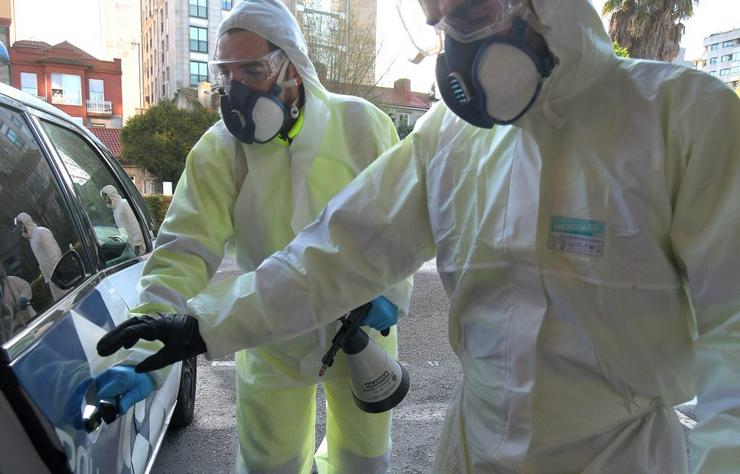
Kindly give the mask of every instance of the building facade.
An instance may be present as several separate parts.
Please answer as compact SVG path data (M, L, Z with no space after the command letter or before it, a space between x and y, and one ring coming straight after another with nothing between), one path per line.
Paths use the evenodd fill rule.
M12 75L11 84L15 87L35 96L54 105L78 120L83 125L87 127L121 128L123 124L122 113L121 62L119 58L112 61L101 61L66 41L53 45L44 42L23 40L15 42L9 49Z
M409 79L402 78L394 81L393 87L377 87L373 88L378 92L376 101L379 107L391 116L397 129L401 132L408 132L413 128L416 122L431 106L435 100L433 92L415 92L411 90Z
M141 0L141 42L143 97L144 108L148 108L161 100L170 100L176 97L180 89L197 89L198 83L209 80L207 62L212 57L217 35L217 30L223 16L229 12L236 0Z
M141 38L143 101L145 109L164 99L171 100L183 95L191 97L194 91L200 101L202 94L197 93L199 84L210 80L207 63L215 51L218 27L222 20L239 0L141 0ZM372 28L372 35L368 38L374 51L375 37L376 0L353 0L350 6L350 0L282 0L296 16L301 26L306 22L314 25L310 48L321 49L327 53L347 50L336 45L349 41L347 24L354 21L365 29ZM374 61L369 72L364 75L374 82Z
M740 88L740 27L731 31L716 33L709 36L704 39L705 55L697 64L698 68L708 73L717 77L734 89Z

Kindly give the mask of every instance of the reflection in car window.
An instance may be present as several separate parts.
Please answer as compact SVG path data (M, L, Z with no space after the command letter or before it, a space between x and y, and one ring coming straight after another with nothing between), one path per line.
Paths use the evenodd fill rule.
M101 251L100 253L106 265L111 266L146 252L146 247L140 225L112 172L105 164L101 156L81 137L70 130L48 122L42 122L46 131L61 157L71 177L78 194L85 207L96 234Z
M28 125L18 111L0 106L0 199L3 204L0 208L0 302L0 343L7 341L68 292L55 285L50 278L62 254L70 249L80 251L81 243L50 167Z

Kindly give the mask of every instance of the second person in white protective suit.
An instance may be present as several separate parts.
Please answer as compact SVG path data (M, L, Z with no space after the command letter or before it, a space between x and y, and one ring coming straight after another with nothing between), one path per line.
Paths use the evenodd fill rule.
M135 255L140 255L146 251L146 246L140 225L133 212L127 200L122 198L116 188L111 185L106 185L101 189L100 193L106 203L106 206L112 209L115 223L118 228L123 234Z
M57 264L62 256L61 250L52 232L46 227L38 226L28 213L22 212L15 219L15 225L20 231L22 236L29 240L32 252L38 263L41 274L43 275L44 281L48 286L55 301L61 298L67 292L56 286L51 280L51 277Z
M378 156L399 140L390 117L363 99L332 94L322 86L307 55L306 43L291 12L278 0L255 0L239 3L221 23L210 73L221 94L221 120L207 131L192 150L157 239L157 245L142 274L142 304L131 313L186 312L186 301L204 289L222 261L225 251L235 258L245 273L256 269L265 257L282 248L317 215L325 204ZM236 354L237 390L237 424L240 445L236 463L237 472L282 473L309 473L314 462L316 397L317 384L322 382L327 402L326 435L315 456L319 473L385 473L389 471L391 412L367 414L355 406L345 360L341 354L323 377L318 376L321 360L340 324L327 319L326 324L279 341L269 338L254 348ZM379 330L395 324L396 312L407 313L411 290L411 279L377 290L367 322ZM388 336L381 336L377 329L368 329L369 335L394 358L397 354L395 325ZM302 310L289 305L275 310L275 322ZM127 379L125 369L115 369Z
M438 271L450 300L450 341L465 374L447 415L434 463L434 473L685 473L689 470L684 435L673 406L697 397L697 423L690 435L693 472L737 474L740 463L740 282L740 100L729 87L707 74L670 63L617 58L597 12L586 0L422 0L427 22L444 32L444 52L437 56L437 80L444 102L433 107L407 138L376 161L328 204L321 216L284 249L265 260L255 272L213 284L188 304L189 320L154 318L114 330L101 340L99 347L105 355L141 336L168 341L155 357L162 362L204 350L215 358L271 337L276 340L319 326L414 271L420 263L436 254ZM275 308L300 308L277 322ZM167 340L168 333L188 327L187 337Z

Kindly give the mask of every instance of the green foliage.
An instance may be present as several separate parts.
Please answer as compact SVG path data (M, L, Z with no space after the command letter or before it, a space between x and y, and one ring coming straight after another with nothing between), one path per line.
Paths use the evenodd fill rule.
M219 119L218 113L209 111L196 102L192 104L192 111L178 109L173 101L161 101L141 115L135 116L128 120L121 132L122 150L121 158L146 168L163 180L176 183L184 167L186 157L189 151L207 129Z
M401 139L405 138L413 129L413 127L411 126L406 125L406 126L401 125L396 127L400 139Z
M625 48L621 46L616 42L613 42L613 49L616 55L619 57L629 58L629 51Z
M626 48L629 52L629 56L635 58L671 61L678 55L681 38L685 30L685 26L682 21L692 16L694 4L699 4L699 0L606 0L602 12L606 15L610 15L609 32L611 39Z
M148 194L143 196L150 211L156 222L157 227L162 223L171 202L172 196Z

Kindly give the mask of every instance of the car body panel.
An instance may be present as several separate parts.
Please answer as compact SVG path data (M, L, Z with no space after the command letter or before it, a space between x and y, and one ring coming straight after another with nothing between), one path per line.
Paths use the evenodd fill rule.
M23 118L24 139L44 154L40 163L49 165L55 185L52 191L58 192L68 219L66 230L78 236L74 248L82 257L86 273L83 283L46 306L24 327L2 342L0 357L3 395L6 389L13 391L11 398L29 403L18 416L27 426L31 416L45 429L51 449L62 445L70 472L109 473L146 472L152 465L176 402L180 375L180 363L173 367L162 386L110 424L104 422L89 434L83 425L82 416L86 404L94 404L97 390L93 378L126 357L126 350L105 358L98 356L95 346L102 335L127 318L129 308L138 303L137 284L147 255L122 254L120 259L104 260L101 255L106 242L117 244L112 231L94 226L70 174L41 122L51 123L71 132L95 153L122 193L134 198L129 200L147 239L153 238L151 217L141 198L120 166L95 136L54 107L0 83L0 106ZM20 267L8 249L26 245L21 241L5 246L4 263ZM22 403L16 403L13 408L18 412ZM1 278L7 281L6 271L2 270Z

